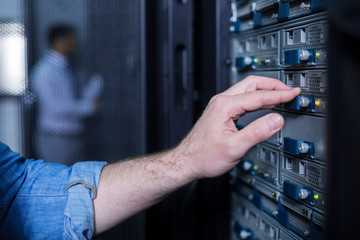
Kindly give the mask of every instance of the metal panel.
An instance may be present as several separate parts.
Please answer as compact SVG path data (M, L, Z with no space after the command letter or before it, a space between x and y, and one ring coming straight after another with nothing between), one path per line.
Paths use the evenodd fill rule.
M281 171L280 176L280 181L282 182L285 180L289 181L294 184L306 187L312 190L314 198L311 200L311 204L313 204L317 207L323 209L325 208L326 195L325 191L326 185L326 170L325 166L313 163L313 162L295 158L292 156L284 154L282 157Z
M291 71L282 71L282 77L283 81L289 86L296 87L300 87L302 96L310 97L314 98L315 104L315 108L311 111L304 110L308 113L318 113L324 116L328 111L328 74L326 70L321 69L319 70L313 70Z
M285 124L283 128L282 133L283 138L288 137L297 140L308 141L314 143L315 147L315 158L320 160L325 161L325 144L326 136L325 138L327 122L326 118L316 117L312 116L302 115L287 113L282 113L285 120Z

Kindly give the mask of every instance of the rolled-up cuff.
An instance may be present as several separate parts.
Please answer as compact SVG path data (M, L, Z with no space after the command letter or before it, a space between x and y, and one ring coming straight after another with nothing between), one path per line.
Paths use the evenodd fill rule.
M92 200L96 197L96 193L98 186L102 169L107 163L105 162L78 162L72 166L72 168L69 182L67 186L68 194L68 198L64 213L65 217L64 228L64 239L91 239L94 232L94 212Z

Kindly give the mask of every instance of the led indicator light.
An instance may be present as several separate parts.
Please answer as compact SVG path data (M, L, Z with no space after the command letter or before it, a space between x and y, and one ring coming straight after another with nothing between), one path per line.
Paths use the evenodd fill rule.
M254 61L256 64L259 63L259 59L255 58Z
M316 55L317 58L321 57L320 56L320 52L317 52Z
M319 195L317 193L315 196L314 194L314 199L317 200L319 199Z
M325 205L325 203L326 202L322 201L322 204Z
M275 193L273 191L272 194L273 198L275 195Z
M320 106L321 101L320 100L316 100L315 103L316 106Z
M256 171L258 170L258 166L256 165L252 168Z
M250 178L249 177L248 182L251 183L252 179Z

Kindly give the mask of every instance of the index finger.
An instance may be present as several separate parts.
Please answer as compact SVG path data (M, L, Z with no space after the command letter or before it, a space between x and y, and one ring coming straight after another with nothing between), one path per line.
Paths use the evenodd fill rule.
M263 108L267 106L274 106L279 103L288 102L295 98L300 92L300 89L296 88L296 89L291 88L286 90L266 90L256 91L238 95L227 96L227 104L223 105L223 109L227 112L227 117L230 117L232 119L236 119L244 114L244 113L258 110Z
M234 85L222 93L224 95L235 95L253 91L260 90L288 90L292 88L288 86L279 80L277 79L265 77L250 75L244 79Z

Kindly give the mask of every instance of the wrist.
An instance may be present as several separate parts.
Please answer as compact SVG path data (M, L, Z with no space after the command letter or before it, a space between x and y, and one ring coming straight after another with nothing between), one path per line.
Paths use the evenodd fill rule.
M177 146L173 149L171 150L172 154L171 161L173 161L174 166L176 166L177 172L181 174L182 181L184 182L184 185L196 180L200 178L201 177L198 171L197 172L198 166L197 168L196 154L191 154L189 153L189 149L184 146L183 142Z

